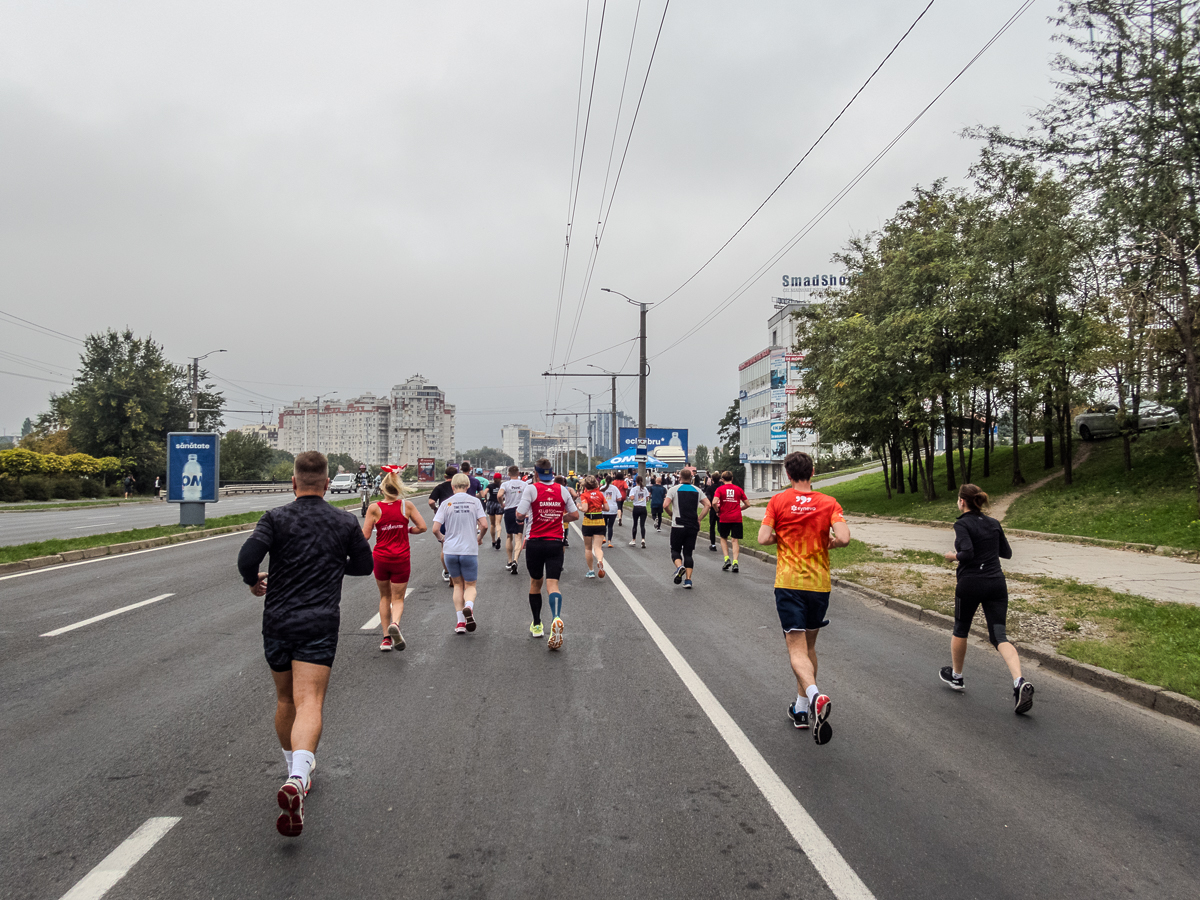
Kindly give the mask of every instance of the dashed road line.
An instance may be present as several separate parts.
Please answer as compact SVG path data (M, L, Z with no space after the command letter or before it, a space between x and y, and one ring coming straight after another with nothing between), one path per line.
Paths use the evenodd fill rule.
M875 900L874 896L804 807L800 803L670 640L613 569L606 558L606 574L736 757L739 762L787 828L806 856L838 900ZM582 533L574 523L570 526L582 537Z
M39 636L46 637L52 637L119 615L128 611L149 605L170 597L175 593L164 593L164 594L142 601L69 625L45 633Z
M153 817L144 822L135 832L114 850L63 896L60 900L99 900L163 837L180 821L182 817Z

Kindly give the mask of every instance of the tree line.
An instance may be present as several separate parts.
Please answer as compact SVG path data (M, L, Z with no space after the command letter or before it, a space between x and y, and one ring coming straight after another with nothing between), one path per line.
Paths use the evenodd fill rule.
M1174 406L1188 420L1200 504L1200 371L1196 346L1200 253L1200 1L1093 0L1060 3L1056 36L1066 49L1054 62L1056 94L1027 133L1018 137L987 128L967 133L983 142L967 188L952 189L943 180L919 188L877 232L853 237L835 258L853 275L849 286L828 292L799 315L797 347L805 353L804 399L790 427L810 418L825 442L842 442L875 451L884 459L888 491L921 491L930 500L936 496L933 461L939 434L944 440L946 491L972 476L976 446L986 476L1000 425L1015 445L1034 434L1044 437L1044 466L1063 465L1065 482L1072 483L1073 411L1100 396L1113 399L1128 466L1142 407L1152 401ZM1012 482L1024 482L1019 453L1012 453Z

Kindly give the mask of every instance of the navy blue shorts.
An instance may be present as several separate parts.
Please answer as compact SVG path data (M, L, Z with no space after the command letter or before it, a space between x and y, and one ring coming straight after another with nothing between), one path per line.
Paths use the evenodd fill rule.
M338 633L335 631L316 638L297 640L281 640L264 635L264 653L269 666L275 672L291 671L293 661L301 662L332 667L338 643Z
M784 632L816 630L828 624L825 618L829 603L830 593L810 591L775 588L775 596L777 611Z

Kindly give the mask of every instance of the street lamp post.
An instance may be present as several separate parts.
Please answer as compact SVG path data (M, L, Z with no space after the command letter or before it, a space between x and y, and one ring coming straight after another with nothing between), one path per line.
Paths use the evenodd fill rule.
M191 375L191 414L189 424L189 431L196 432L199 426L198 417L198 362L213 354L227 352L225 349L211 351L201 356L192 358Z
M602 287L602 291L616 294L624 298L630 303L640 308L640 330L639 334L640 350L639 381L639 417L638 452L641 456L641 450L646 444L646 412L647 390L647 340L646 329L649 304L637 301L618 291ZM645 461L639 461L638 469L639 475L645 476Z
M317 395L316 404L316 451L319 452L320 436L320 429L321 398L331 396L339 392L336 390Z
M616 381L619 373L615 373L594 364L587 364L591 367L596 368L611 377L611 450L614 457L619 455L617 416Z
M589 466L587 467L590 471L591 465L591 461L594 455L593 451L592 428L592 397L598 395L593 393L588 393L578 388L571 388L574 390L586 396L588 401L588 408L587 419L589 427L588 446L588 454Z

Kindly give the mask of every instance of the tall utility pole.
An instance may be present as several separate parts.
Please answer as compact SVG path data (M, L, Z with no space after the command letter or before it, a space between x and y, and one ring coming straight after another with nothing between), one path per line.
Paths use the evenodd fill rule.
M617 377L623 377L615 373L611 372L593 364L587 364L591 367L597 368L612 378L611 387L611 448L612 456L614 457L620 454L618 435L616 388L616 381Z
M592 373L571 373L546 371L541 374L545 377L608 377L612 379L612 415L614 431L613 433L614 455L616 455L615 446L617 442L616 423L616 394L615 387L617 378L624 377L637 377L632 373L616 373L601 369L602 374ZM590 364L592 368L601 368Z
M326 393L317 395L316 406L316 444L315 451L320 452L319 442L320 442L320 428L321 397L328 397L339 392L337 391L331 391Z
M639 410L638 455L641 456L646 444L646 400L648 367L647 356L647 314L650 304L636 301L621 292L602 287L602 291L616 294L623 297L630 303L639 307L640 313L640 332L639 336L640 348L639 383ZM645 460L639 460L638 467L638 475L645 476Z
M198 405L198 365L199 361L215 353L222 353L227 351L222 349L209 352L201 356L192 358L191 373L191 411L189 425L189 431L195 432L199 429L198 414L199 410Z
M585 395L588 401L588 409L587 418L589 434L588 443L588 456L589 464L587 468L590 470L591 466L591 459L594 457L592 431L593 427L592 422L592 397L598 394L587 393L577 387L572 389Z

